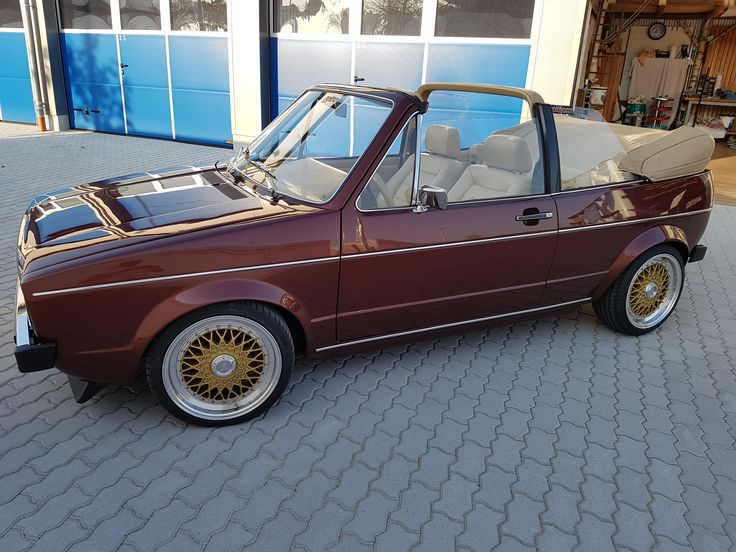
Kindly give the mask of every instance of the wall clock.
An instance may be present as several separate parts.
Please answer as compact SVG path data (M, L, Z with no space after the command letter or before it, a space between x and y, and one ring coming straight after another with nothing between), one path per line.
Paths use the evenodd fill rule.
M649 26L648 31L648 35L651 39L656 40L663 38L667 31L665 24L660 22L655 22Z

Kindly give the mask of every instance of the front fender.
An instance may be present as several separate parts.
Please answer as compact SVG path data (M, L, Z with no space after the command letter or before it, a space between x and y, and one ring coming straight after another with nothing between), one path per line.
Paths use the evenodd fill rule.
M312 343L313 337L311 330L310 317L303 304L286 291L266 282L254 280L231 279L207 282L185 289L161 302L149 312L139 326L133 341L135 348L143 352L150 342L167 326L182 316L198 309L215 304L236 301L256 301L277 307L277 310L289 312L300 324L308 344Z
M683 230L677 226L669 225L661 225L649 229L635 238L617 257L608 269L608 273L591 294L593 300L598 299L610 286L617 277L637 258L646 251L660 244L670 243L676 247L686 261L691 247Z

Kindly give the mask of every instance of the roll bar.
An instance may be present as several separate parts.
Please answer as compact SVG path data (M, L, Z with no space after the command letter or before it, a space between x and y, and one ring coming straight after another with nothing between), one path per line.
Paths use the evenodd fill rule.
M499 85L445 82L435 82L422 85L417 89L416 94L422 101L426 102L433 91L449 91L468 92L508 96L520 98L528 103L532 113L534 113L533 106L536 104L541 104L545 103L543 98L537 93L529 89Z

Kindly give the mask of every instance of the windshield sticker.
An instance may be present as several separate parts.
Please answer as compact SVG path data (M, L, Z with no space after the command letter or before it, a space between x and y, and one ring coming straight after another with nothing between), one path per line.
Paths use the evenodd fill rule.
M320 101L324 104L333 109L338 108L343 97L344 96L332 94L325 94Z
M558 105L550 105L553 114L566 115L574 118L591 121L602 122L602 117L601 112L593 108L589 108Z

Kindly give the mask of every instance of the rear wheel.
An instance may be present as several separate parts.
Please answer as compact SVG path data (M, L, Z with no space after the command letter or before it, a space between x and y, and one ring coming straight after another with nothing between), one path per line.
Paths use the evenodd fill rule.
M601 320L614 330L631 335L639 335L652 331L663 323L674 310L682 291L684 279L684 262L677 250L669 245L662 245L651 249L640 256L617 278L603 296L593 304L595 312Z
M186 316L171 325L152 343L146 358L146 369L151 389L163 406L170 412L182 420L200 425L213 426L236 424L256 416L267 409L280 396L289 380L294 362L294 345L287 325L278 313L260 304L248 303L231 303L206 308Z

